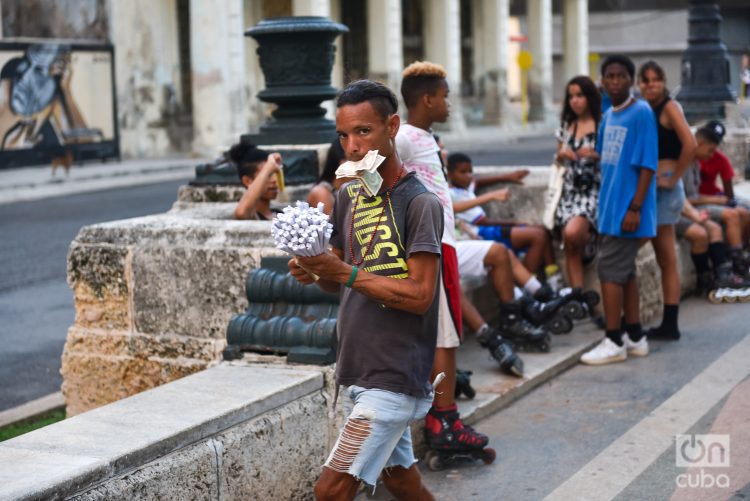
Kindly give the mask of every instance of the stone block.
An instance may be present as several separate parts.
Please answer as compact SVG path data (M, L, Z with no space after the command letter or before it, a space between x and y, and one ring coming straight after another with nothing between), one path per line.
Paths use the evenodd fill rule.
M140 357L94 353L82 353L69 350L67 344L62 356L61 374L63 378L62 391L66 404L66 412L68 416L73 416L92 409L136 394L205 369L209 365L209 361L181 358L172 359L156 357Z
M130 266L130 256L128 248L91 244L81 244L75 241L71 245L68 256L68 283L75 295L76 325L90 327L122 330L131 328L131 318L129 314Z
M244 311L248 307L243 287L248 271L259 266L259 255L254 249L193 247L186 245L166 247L140 247L134 251L133 264L134 289L133 294L133 309L136 331L156 334L176 333L184 335L223 338L231 315Z
M125 499L147 501L202 499L221 499L216 464L216 454L215 443L210 440L186 448L147 464L125 475L107 481L91 489L67 499L77 501L105 501L115 499Z
M221 493L228 499L313 499L313 487L329 451L327 440L328 417L325 399L319 394L313 394L290 403L278 409L217 435L214 440L220 444ZM294 458L294 467L290 467L290 458Z
M209 362L218 359L227 342L222 339L218 340L175 335L162 335L156 336L142 333L101 329L83 328L74 326L69 329L65 348L66 352L76 353L148 358L194 359Z

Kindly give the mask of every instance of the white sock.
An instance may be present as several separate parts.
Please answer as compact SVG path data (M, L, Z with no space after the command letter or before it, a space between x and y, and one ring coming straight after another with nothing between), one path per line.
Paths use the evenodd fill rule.
M487 323L485 323L476 331L475 335L479 336L485 329L489 329L489 327Z
M536 291L540 289L542 286L541 282L533 275L524 285L524 289L528 292L533 295Z

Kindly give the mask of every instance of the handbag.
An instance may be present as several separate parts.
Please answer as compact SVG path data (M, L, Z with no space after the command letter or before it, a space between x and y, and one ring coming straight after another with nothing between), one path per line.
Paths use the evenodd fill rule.
M563 182L565 171L565 167L560 165L555 161L550 167L550 172L546 194L545 207L542 219L543 225L550 230L554 230L555 215L563 190Z

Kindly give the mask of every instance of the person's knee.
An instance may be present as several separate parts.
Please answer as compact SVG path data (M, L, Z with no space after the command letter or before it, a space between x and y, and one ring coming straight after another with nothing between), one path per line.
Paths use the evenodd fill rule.
M422 489L421 478L415 466L409 468L405 468L401 466L394 466L384 470L382 477L384 483L389 492L394 495L397 499L417 499Z
M341 499L343 494L345 494L341 488L340 482L337 484L330 475L326 475L324 469L324 473L319 478L314 487L314 493L316 501L332 501L337 499Z
M510 258L508 249L504 246L500 244L492 244L484 260L485 265L495 267L506 267L510 265Z
M705 226L709 241L714 242L721 241L723 237L722 230L721 226L716 223L712 221L707 221Z
M564 244L566 250L570 250L574 251L578 250L582 247L585 236L585 231L582 229L569 224L564 227L562 236Z
M738 225L740 220L740 216L738 211L734 209L723 209L721 216L722 222L728 226Z
M688 228L683 235L685 239L689 241L693 247L697 247L701 248L708 245L709 236L708 235L708 231L700 225L696 224L692 224Z

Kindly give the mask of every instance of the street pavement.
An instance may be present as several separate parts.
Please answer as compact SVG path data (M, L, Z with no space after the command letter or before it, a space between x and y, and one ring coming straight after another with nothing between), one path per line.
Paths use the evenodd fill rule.
M178 188L190 179L185 176L183 180L55 197L28 202L0 204L0 261L4 270L0 273L0 395L0 412L58 391L62 382L60 375L60 359L68 328L74 321L73 295L66 283L66 272L68 247L82 226L105 221L121 219L163 212L169 209L176 198Z
M750 494L750 331L746 320L750 314L750 303L714 305L703 299L689 298L681 304L680 319L683 338L678 342L652 342L649 357L628 359L625 363L596 367L578 365L528 393L508 407L472 425L490 437L490 445L498 451L494 464L458 464L440 471L430 471L423 462L419 464L425 483L439 500L570 500L574 499L663 500L747 499ZM704 459L708 466L677 467L678 459L697 460L701 451L688 448L685 454L676 449L677 435L720 434L728 437L701 439L707 444L729 440L729 466L721 467L719 451ZM381 484L373 496L362 494L358 499L392 499Z

